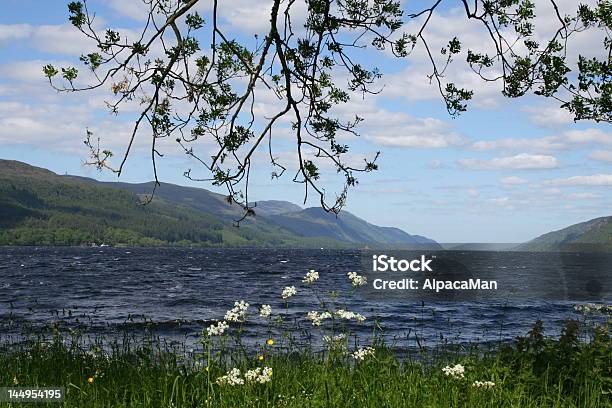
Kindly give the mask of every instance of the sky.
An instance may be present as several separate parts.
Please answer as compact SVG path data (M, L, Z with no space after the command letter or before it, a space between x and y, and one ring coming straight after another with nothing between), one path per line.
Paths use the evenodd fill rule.
M359 176L359 185L349 193L346 210L377 225L392 226L442 242L522 242L552 230L612 213L612 134L609 126L590 122L574 123L571 115L560 109L557 102L533 95L510 100L501 96L499 84L481 82L460 59L446 72L446 77L475 91L466 113L451 119L434 85L426 78L430 70L419 47L409 58L397 59L386 53L368 51L356 56L379 68L384 75L378 82L381 94L353 98L340 114L356 113L366 119L359 129L360 136L345 139L351 147L351 159L357 160L380 150L379 171ZM0 159L19 160L54 171L115 181L116 175L83 165L88 153L82 142L88 127L116 152L125 148L134 113L129 111L116 117L108 113L104 103L110 91L74 94L59 94L49 86L41 71L44 64L79 65L78 58L89 45L67 21L66 0L0 0ZM427 34L435 50L456 35L465 46L477 48L486 42L480 27L464 18L459 1L447 0L432 18ZM222 24L235 38L249 42L255 33L265 33L269 1L224 0L221 8ZM271 181L271 167L262 150L252 172L250 200L286 200L305 206L318 205L313 199L304 203L303 186L291 182L292 175ZM89 0L89 8L96 11L97 24L135 33L143 26L141 0ZM162 145L164 157L158 161L160 181L223 191L205 182L192 182L183 176L185 169L204 176L204 170L171 143ZM129 157L121 182L144 182L154 178L145 135L139 135L134 153ZM599 55L602 49L600 33L586 31L571 39L569 57ZM544 37L553 29L550 2L537 0L537 28ZM290 132L279 132L276 154L289 166L294 155ZM322 175L331 192L341 186L332 171ZM403 2L406 10L429 4L425 1ZM569 12L576 1L560 0L562 12ZM203 0L199 8L205 19L211 7ZM258 111L263 114L271 109L264 100ZM410 33L418 22L409 22L405 29Z

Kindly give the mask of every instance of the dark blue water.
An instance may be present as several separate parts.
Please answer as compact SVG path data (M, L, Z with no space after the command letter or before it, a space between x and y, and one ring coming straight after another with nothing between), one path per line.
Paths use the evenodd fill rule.
M146 325L162 336L195 338L212 320L220 319L236 300L244 299L252 305L252 315L259 304L270 304L275 312L282 312L300 321L308 311L317 309L317 302L313 292L305 288L300 280L309 269L317 269L321 277L316 285L321 291L338 290L337 305L367 316L366 325L354 328L358 332L371 333L372 322L377 319L385 336L407 342L414 341L415 333L424 342L482 342L510 339L526 333L537 319L543 320L549 334L558 334L565 319L581 317L572 309L572 301L504 300L417 302L398 299L369 299L357 291L349 297L342 293L350 291L350 284L346 277L347 272L361 269L360 251L317 250L103 248L5 248L0 248L0 328L3 334L15 333L27 326L42 329L51 322L58 322L87 331L110 334L116 331L139 330ZM286 304L280 297L283 286L295 285L299 293ZM264 320L254 317L247 326L248 331L262 330ZM498 256L510 257L515 255L502 253Z

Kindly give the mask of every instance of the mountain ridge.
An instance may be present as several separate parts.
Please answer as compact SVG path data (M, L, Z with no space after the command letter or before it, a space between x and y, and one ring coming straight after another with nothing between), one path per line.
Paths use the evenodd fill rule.
M543 234L525 243L518 246L516 250L531 251L569 251L602 250L607 251L612 250L612 216L605 216L596 218Z
M419 236L413 236L397 228L376 226L348 212L343 212L337 217L315 207L304 209L290 202L275 200L257 202L255 209L257 216L247 218L238 229L231 226L232 221L242 216L242 208L227 203L225 196L200 188L163 183L158 188L151 204L144 206L138 204L138 198L151 193L153 182L143 183L104 182L81 176L59 175L49 170L13 160L0 160L0 214L5 221L0 223L0 244L83 244L89 241L108 241L112 244L173 245L240 246L349 247L402 247L426 243L437 247L435 241ZM319 226L315 235L309 229L315 225ZM151 217L161 224L150 223ZM306 223L302 228L296 220Z

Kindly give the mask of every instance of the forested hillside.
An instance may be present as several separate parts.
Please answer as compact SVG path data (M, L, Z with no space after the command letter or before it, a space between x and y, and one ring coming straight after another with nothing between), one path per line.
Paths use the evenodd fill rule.
M161 199L157 199L147 205L142 205L137 195L129 191L100 184L88 179L60 176L48 171L12 161L0 161L0 245L80 245L93 243L115 245L157 245L256 246L269 245L292 246L344 246L340 242L322 239L306 239L262 221L247 223L239 228L233 227L231 220L181 206L170 204Z
M520 246L518 250L539 251L586 251L591 250L604 251L608 251L612 250L612 216L596 218L585 222L572 225L563 229L542 235Z

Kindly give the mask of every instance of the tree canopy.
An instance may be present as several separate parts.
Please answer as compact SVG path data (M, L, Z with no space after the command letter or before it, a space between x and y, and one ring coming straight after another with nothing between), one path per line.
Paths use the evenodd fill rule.
M611 121L611 42L612 2L600 0L593 6L579 5L572 15L562 15L555 0L541 0L554 9L554 33L544 41L535 34L536 4L531 0L455 0L463 10L465 19L484 28L490 53L465 48L459 32L440 50L433 50L428 39L428 26L443 0L433 0L419 12L406 13L398 0L304 0L307 12L296 16L299 0L271 0L260 4L269 11L268 31L258 34L255 42L236 39L220 25L219 0L213 0L204 18L198 11L203 0L141 0L148 11L137 38L128 37L115 28L99 28L86 0L68 3L69 22L96 45L96 50L79 58L91 73L84 84L78 68L46 66L42 69L55 89L67 92L86 91L100 88L110 90L109 110L117 113L126 103L137 102L140 109L118 166L110 163L114 153L103 148L88 129L85 143L92 153L88 163L121 174L138 132L146 131L150 136L151 158L157 181L156 161L162 156L155 143L161 138L170 138L207 171L213 184L228 188L228 200L245 208L245 216L254 213L248 194L250 171L257 149L266 150L276 179L288 170L273 153L273 133L287 126L295 143L297 162L293 181L304 185L305 195L316 194L323 209L338 213L346 201L348 189L357 183L357 173L376 170L378 154L364 160L360 166L352 165L345 158L350 147L342 142L342 134L358 135L358 125L367 118L356 116L348 120L333 112L335 106L347 103L353 95L380 92L376 84L382 73L361 51L370 48L403 59L422 46L431 69L427 80L434 82L451 117L464 113L475 91L460 87L446 74L449 64L466 63L482 81L500 81L503 95L512 99L531 93L555 99L578 120ZM580 55L576 61L567 59L569 37L584 30L601 30L603 54L599 59ZM331 163L344 182L343 191L330 198L320 177L323 162ZM262 92L271 92L278 102L272 115L257 115L254 107L262 101ZM215 141L217 151L209 157L198 154L197 143L203 139ZM418 23L411 33L406 28L410 20ZM193 180L199 179L189 170L184 174Z

